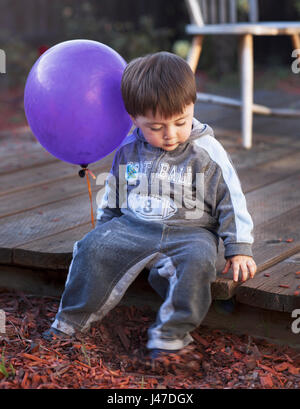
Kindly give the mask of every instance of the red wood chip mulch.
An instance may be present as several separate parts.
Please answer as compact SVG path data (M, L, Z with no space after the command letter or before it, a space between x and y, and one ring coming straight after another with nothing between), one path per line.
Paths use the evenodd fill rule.
M147 359L147 351L145 347L147 339L147 330L156 316L149 308L139 309L133 307L119 306L109 313L101 323L95 323L87 335L79 334L73 339L57 339L52 342L47 342L41 338L41 333L50 326L58 307L58 299L24 295L20 293L4 292L0 294L0 308L6 312L6 333L0 337L0 389L70 389L119 388L148 389L152 388L165 389L182 389L239 388L255 389L276 388L296 389L300 387L300 351L284 346L274 345L264 340L253 338L247 335L239 336L201 326L192 333L195 341L177 355L161 359L154 363Z

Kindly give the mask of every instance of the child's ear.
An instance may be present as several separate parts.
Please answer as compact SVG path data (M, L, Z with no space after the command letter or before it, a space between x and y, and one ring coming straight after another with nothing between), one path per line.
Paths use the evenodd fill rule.
M136 119L131 115L129 115L134 125L137 126L136 123Z

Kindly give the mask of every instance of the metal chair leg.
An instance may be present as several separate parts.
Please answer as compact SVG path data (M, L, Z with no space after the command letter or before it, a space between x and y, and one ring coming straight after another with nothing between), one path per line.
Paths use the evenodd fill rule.
M241 114L242 132L242 143L244 147L248 149L252 147L252 138L253 116L253 72L254 68L253 59L253 37L250 33L245 35L241 36L240 45L240 56L241 78L241 90L242 110Z

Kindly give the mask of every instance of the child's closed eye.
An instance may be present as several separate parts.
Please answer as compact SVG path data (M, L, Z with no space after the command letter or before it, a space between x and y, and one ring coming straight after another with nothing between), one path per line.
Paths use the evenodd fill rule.
M163 127L157 128L151 128L153 127L149 128L153 131L160 131L164 128ZM187 123L185 122L181 123L178 123L175 125L180 127L185 125Z

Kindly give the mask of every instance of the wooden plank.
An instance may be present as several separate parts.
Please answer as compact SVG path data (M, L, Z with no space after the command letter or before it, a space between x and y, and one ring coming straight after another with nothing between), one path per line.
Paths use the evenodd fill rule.
M239 170L239 175L241 178L244 192L255 189L269 183L277 181L283 179L292 174L300 170L300 152L297 152L293 155L287 156L282 158L278 161L274 161L262 164L255 167L255 172L250 172L249 169L243 169ZM32 248L32 251L35 252L43 251L48 247L49 252L56 251L55 249L49 247L49 243L42 244L45 240L38 240L38 248ZM42 260L39 265L40 267L44 266ZM27 251L28 257L30 257L30 251ZM70 247L68 250L62 250L65 251L70 251ZM18 263L23 264L19 260ZM53 266L49 266L49 268L53 268ZM27 265L28 262L23 265ZM35 262L33 265L37 265ZM23 248L26 249L26 246Z
M1 246L5 252L10 247L21 247L35 241L40 241L50 235L53 236L66 230L89 222L89 203L86 194L83 202L84 206L82 208L80 199L84 196L66 200L55 204L42 206L40 210L44 211L43 215L33 212L26 212L21 215L3 219L2 228L8 233L1 239ZM271 197L275 191L277 194L269 205L269 213L262 213L261 221L265 221L277 216L285 209L287 211L298 204L294 196L292 201L288 200L283 207L281 197L287 186L292 187L294 195L300 191L297 185L293 185L294 181L294 175L289 182L289 179L271 185L272 189L268 186L269 190L267 197ZM252 201L247 198L249 211L255 214L259 212L261 207L266 206L268 201L264 204L266 187L255 192L251 192ZM84 213L84 217L79 219L76 215ZM27 246L26 250L29 250L31 246ZM43 252L48 252L48 249Z
M74 213L79 214L83 212L80 208L83 199L85 205L84 210L86 216L88 217L88 213L89 202L85 193L75 198L65 200L57 203L40 206L38 210L28 211L16 216L11 216L3 219L1 228L7 231L6 236L0 238L0 247L14 247L26 242L28 240L32 241L36 239L38 233L44 233L44 238L46 231L50 234L70 228L88 221L88 218L75 222ZM248 207L254 219L256 225L289 210L297 206L299 202L300 191L299 187L300 181L299 174L296 177L292 176L281 181L247 194L247 199ZM63 218L64 222L60 230L57 230L59 224L51 222L51 219ZM72 209L68 212L68 203L72 203ZM269 197L273 197L272 202L265 199ZM43 211L43 214L38 213ZM70 224L68 218L70 218Z
M19 248L14 249L13 263L30 266L60 270L67 269L71 260L73 244L75 241L80 239L92 228L90 224L86 224L76 228L46 237L35 241ZM270 266L289 256L300 250L300 241L298 236L293 235L293 242L288 242L282 241L279 248L277 243L273 243L275 236L275 240L280 234L284 238L284 234L287 230L286 223L280 226L283 228L278 230L278 219L276 219L268 224L260 226L255 232L256 240L253 247L254 256L258 266L258 271L263 271ZM220 274L225 264L223 244L221 242L217 267L218 275L216 282L212 284L212 295L214 299L227 299L231 298L242 283L234 283L232 279L232 272L226 273L226 278ZM300 208L293 212L292 211L290 220L292 221L300 215ZM248 282L253 282L254 279Z
M217 265L218 279L212 286L213 298L218 299L230 299L241 285L245 287L249 285L254 286L259 272L264 271L274 265L300 251L300 233L295 228L295 220L300 220L300 204L297 208L290 212L261 225L255 226L254 233L253 255L258 268L256 276L252 279L243 284L240 282L237 283L233 282L233 273L231 269L225 276L220 273L225 264L223 260L224 248L222 243L219 249L219 256ZM294 240L290 242L284 241L291 238ZM282 239L281 242L277 240Z
M227 141L234 142L234 146L231 142L229 152L236 151L242 153L246 150L241 146L240 116L239 112L228 107L197 102L195 106L195 113L198 118L212 126L217 139L220 139L226 148L227 146ZM287 147L291 144L299 144L298 119L283 120L278 117L260 116L256 116L254 120L254 124L253 146L249 153L254 149L263 148L264 143L271 152L278 144ZM295 95L285 94L281 94L277 92L261 92L255 91L255 99L271 106L278 105L278 100L282 106L300 108L300 106L296 99ZM273 98L273 104L272 102L271 97Z
M37 270L15 266L5 265L0 265L0 289L9 291L14 290L23 292L28 294L41 296L60 297L63 291L66 277L66 274L59 271L55 271Z
M43 148L30 131L29 132L27 127L15 132L7 131L0 133L0 142L1 148L3 147L0 152L0 176L9 179L14 172L19 172L19 174L11 177L16 181L17 177L22 174L23 176L23 180L31 183L30 174L32 179L34 180L36 171L38 174L37 167L49 166L52 171L56 166L64 172L68 173L66 167L81 169L79 166L70 164L62 161L56 158ZM112 153L101 160L101 163L110 160ZM90 165L91 171L94 165L99 166L98 161ZM0 194L5 191L6 188L1 187ZM19 185L21 184L19 180Z
M300 308L300 274L295 274L300 271L300 252L292 257L284 260L268 269L267 269L260 273L253 279L242 285L237 290L236 295L237 301L250 305L273 310L290 312L297 308ZM297 263L293 261L297 259Z
M222 330L222 329L235 334L246 335L253 337L266 339L273 343L281 345L289 345L295 348L300 348L300 339L299 334L293 333L291 329L293 321L295 320L290 313L269 310L260 308L256 308L242 303L236 303L234 312L230 314L220 310L218 301L214 301L201 325L211 328Z
M220 127L217 125L212 125L216 139L218 139L230 154L234 152L244 153L251 156L252 151L247 151L239 144L241 137L241 133L236 123L239 119L239 114L236 112L232 113L231 109L222 109L218 106L214 106L214 110L215 114L214 119L221 119L224 126ZM297 134L297 128L291 126L287 134L282 133L278 133L279 127L275 130L270 129L270 124L276 119L267 118L264 122L259 117L254 123L254 129L259 121L259 123L265 122L265 127L263 124L263 130L254 130L254 147L258 147L261 149L268 147L270 151L275 147L280 147L284 148L290 145L296 148L300 147L299 142L299 138ZM208 123L213 121L213 115L210 110L206 110L202 103L200 108L197 104L197 112L203 109L205 113L204 116L209 116ZM286 127L289 123L293 125L294 121L288 121L286 122L280 121L282 127ZM223 115L222 112L227 112L227 115ZM228 114L231 110L231 115ZM266 159L267 162L270 159Z
M1 159L0 172L0 176L3 177L13 172L28 169L28 168L33 169L37 167L49 163L47 164L58 162L56 158L46 151L37 149L37 150L30 152L26 153L21 157L16 155L6 156Z
M232 130L232 123L230 119L233 115L237 115L238 111L233 111L231 108L218 105L209 104L197 101L196 100L195 109L195 117L201 121L206 123L212 126L216 136L219 128L221 135L223 130L223 129L227 131ZM239 126L239 118L237 118L237 129ZM225 127L222 126L225 121Z
M12 264L13 262L13 252L12 248L0 248L0 264Z
M14 249L13 263L30 266L50 268L66 268L66 262L63 266L57 263L55 256L72 252L73 242L81 238L92 228L90 223L79 227L48 236L43 239L39 239ZM255 239L253 250L256 261L260 269L264 269L295 252L300 244L296 239L295 235L291 233L294 242L281 242L279 248L277 243L273 244L272 241L281 237L289 238L286 234L287 224L285 221L286 214L282 218L276 218L272 221L262 225L255 227L254 233ZM220 278L225 277L220 274L225 264L223 243L220 240L219 256L217 270ZM299 206L290 213L292 221L297 219L300 215ZM232 279L231 273L227 273L226 277ZM66 255L68 262L70 254ZM52 259L52 253L54 261L54 265ZM64 256L60 259L64 261Z
M27 153L36 150L40 151L44 150L30 130L30 128L26 126L27 127L22 127L12 130L6 130L0 132L0 146L1 144L0 157L1 159L7 156L19 155L21 158L25 151ZM0 166L2 166L1 162Z
M12 263L23 266L45 269L61 270L68 269L70 262L72 258L73 246L75 242L81 239L93 228L90 222L77 227L68 229L59 233L55 234L33 241L29 243L13 249Z
M69 170L64 172L64 174L72 171L73 175L56 180L51 174L48 180L44 179L42 184L36 180L40 180L40 174L32 177L36 179L32 186L26 186L24 180L24 189L15 191L11 193L6 192L5 196L1 198L0 205L0 218L24 212L25 210L38 209L45 204L49 204L88 192L86 178L80 178L78 174L79 166L77 167L72 166ZM108 173L110 170L112 157L103 161L94 169L90 168L96 176L102 173ZM96 192L100 189L96 184L96 180L90 179L92 192ZM55 176L57 174L57 170L53 168ZM38 168L34 174L38 174L39 170ZM41 173L46 176L44 171Z
M278 117L256 116L253 125L253 140L254 144L253 148L258 146L263 142L270 146L271 151L273 148L273 143L277 145L279 142L281 145L299 142L299 137L298 126L299 120L295 118L288 121L283 120ZM240 151L244 150L240 145L240 121L239 112L223 106L219 105L209 105L206 103L197 102L195 108L195 112L198 117L212 126L215 132L217 138L221 137L224 144L230 134L235 134L236 148ZM294 95L277 91L255 90L254 95L254 101L268 106L274 108L280 107L300 108L296 95ZM235 98L239 98L238 88L229 93L229 95ZM222 90L221 92L228 96L228 91ZM221 91L212 89L212 92L218 93Z
M42 243L44 239L44 245L45 245L44 249L49 249L49 251L53 251L52 267L53 266L55 267L53 268L59 267L60 263L64 262L64 266L60 266L64 268L68 266L68 260L70 260L71 253L71 250L69 250L69 254L67 256L61 252L57 252L58 257L55 262L55 248L56 236L63 235L61 236L65 235L66 245L66 247L68 242L69 248L71 248L73 243L76 239L73 240L74 236L70 234L68 229L72 230L74 228L69 226L68 227L68 222L62 229L63 230L59 231L58 232L56 228L54 231L50 229L45 237L41 241L38 234L34 240L33 241L31 236L30 238L30 242L24 245L23 244L21 248L18 248L18 252L20 249L21 251L23 246L28 246L28 248L25 248L23 253L23 257L25 257L24 255L27 250L27 254L26 257L30 257L30 245L34 246L33 247L38 245L38 241L39 242L41 243L40 252L42 254L42 257L47 257L47 254L48 250L45 251L47 252L43 252ZM86 222L81 225L77 227L79 229L78 230L85 225L85 229L86 227L88 232L90 227L91 228L92 228L90 223L89 222L89 211L86 212L87 218ZM276 244L272 251L275 252L269 256L270 257L269 262L273 263L274 265L274 261L275 259L277 263L278 262L278 258L276 259L275 255L276 251L278 257L278 249L278 247L276 250ZM227 294L230 296L226 298L229 298L233 293L234 292L230 293L230 280L224 280L225 282L224 287L225 285L225 293L227 290ZM277 153L278 157L281 157L283 151L282 150L283 146L282 145L278 145L278 147L275 143L275 149L277 149ZM261 159L262 167L267 166L267 164L263 165L263 156L267 155L268 154L269 146L267 146L266 149L260 159ZM289 247L291 248L285 250L285 252L281 253L280 252L280 256L288 254L286 250L293 251L295 251L295 247ZM280 166L279 162L278 168L278 172L286 166L283 162ZM251 161L254 161L254 165L256 163L260 163L260 161L256 162L255 161L255 156L250 158L252 159L248 161L250 165ZM296 156L297 152L294 156L295 156L294 161L294 165L296 168L296 163L297 161ZM12 260L11 255L12 254L8 254L9 257L6 258L6 260ZM274 198L277 205L277 207L279 202L276 202L277 199L281 198L277 196ZM87 205L87 209L89 209L89 202L86 196ZM2 253L3 255L3 251L7 251L11 249L4 248L2 249ZM82 233L77 236L78 238L82 237L85 233ZM264 195L263 190L261 192L261 196L260 201ZM33 254L33 257L36 257L41 256L36 253L37 254ZM48 248L46 244L47 240L49 245L50 242L50 247ZM17 229L20 229L20 222L18 226L17 224ZM279 194L280 196L282 191L279 188ZM42 267L41 258L39 261L41 267ZM275 158L271 156L267 159L273 159ZM286 157L283 161L287 162ZM274 192L278 191L275 187ZM290 148L293 150L296 148L292 147ZM293 220L297 220L294 216ZM266 257L266 253L264 253L264 257ZM59 259L59 257L63 257L63 259ZM222 260L223 264L224 264L225 260ZM220 287L220 283L216 284ZM1 259L1 262L4 262L3 259ZM274 217L274 213L273 212L272 217ZM75 226L74 230L75 232L76 228L76 227ZM70 239L66 237L71 237L71 239ZM286 208L285 205L283 210ZM20 252L18 257L20 257ZM281 143L284 144L284 141ZM19 258L19 262L20 262L20 258ZM295 187L292 188L295 189ZM248 154L250 153L249 151ZM276 211L275 214L276 216ZM65 258L68 257L70 258ZM51 265L50 263L49 266Z
M284 155L291 154L295 153L296 149L299 153L300 144L299 140L299 146L295 144L291 146L287 144L286 146L278 145L275 143L273 147L270 147L270 145L258 146L253 146L250 151L245 151L241 152L237 151L230 155L233 162L237 170L253 168L258 165L263 164L267 162L281 159Z
M247 207L253 219L254 225L257 226L260 224L279 216L284 213L296 208L300 203L300 174L297 173L283 180L270 184L272 185L265 186L257 190L247 193L246 194Z
M1 224L1 231L6 232L0 236L0 248L8 248L20 246L31 241L42 239L50 235L62 232L62 231L88 223L90 220L90 204L88 194L86 193L72 198L46 205L40 206L40 208L23 212L23 213L3 218ZM96 215L95 200L96 198L94 194L93 200L94 212L94 216Z
M298 207L263 224L256 226L254 230L254 240L253 250L256 261L262 271L272 265L279 262L283 259L292 255L299 251L300 243L300 234L295 227L295 220L299 220L300 214L300 204Z
M77 173L78 175L78 169L76 165L72 165L61 161L56 161L52 163L42 163L39 167L32 169L30 168L12 172L1 178L0 191L0 196L22 191L22 190L39 186L43 185L54 180L58 181L74 175ZM93 171L92 166L91 169Z
M290 176L300 171L300 151L296 151L294 154L290 154L282 157L277 160L272 160L265 163L260 164L254 167L244 168L238 170L238 174L242 184L243 190L245 193L262 187L276 182L280 180L285 179Z
M71 259L71 254L74 242L82 238L92 228L90 223L57 234L53 234L26 244L14 249L13 262L20 265L24 265L38 268L61 269L67 268ZM258 266L258 271L262 271L274 264L300 250L300 238L292 233L293 242L288 242L282 241L279 248L277 243L271 242L279 237L288 238L286 234L288 227L285 221L286 215L280 219L277 218L267 223L257 227L254 232L255 238L253 249L255 259ZM227 299L232 297L236 289L241 283L233 283L232 270L224 276L220 274L225 264L223 243L220 240L219 255L217 266L218 278L212 286L213 299ZM300 217L300 206L290 213L290 217L291 229L293 226L293 221Z
M195 107L195 115L212 126L216 137L224 146L230 154L237 169L250 168L271 160L280 160L282 156L291 153L300 148L298 133L297 123L291 120L287 121L283 121L275 118L255 118L254 125L253 146L251 150L245 150L241 145L240 121L239 114L229 108L222 108L218 105L210 108L207 104L198 102ZM295 96L290 96L282 101L282 96L278 93L270 92L261 94L255 91L255 99L265 99L270 106L279 99L286 107L296 100Z
M36 210L38 214L42 214L43 210L41 210L43 205L49 205L58 202L67 198L76 197L88 192L86 180L77 176L62 180L49 182L42 185L17 192L16 193L8 194L1 198L0 205L0 219L1 219L23 213L30 210ZM91 185L92 192L96 192L99 189L92 180L92 187Z
M0 237L0 247L14 247L18 246L22 243L44 237L48 234L58 233L68 228L75 227L80 224L89 222L89 201L86 193L79 196L50 204L41 205L38 210L26 211L20 214L3 218L2 223L2 229L6 232L5 236ZM246 194L248 208L254 220L254 224L257 225L292 209L296 207L300 202L300 173L283 180L257 190ZM95 206L95 195L92 202ZM81 215L81 217L76 218L76 215Z

